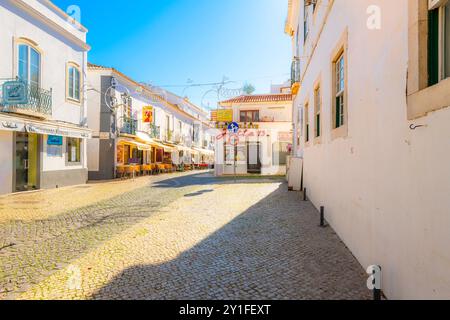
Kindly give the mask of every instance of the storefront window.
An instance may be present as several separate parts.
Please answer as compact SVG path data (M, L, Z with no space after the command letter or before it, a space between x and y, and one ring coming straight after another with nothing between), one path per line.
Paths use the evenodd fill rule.
M81 139L77 138L67 138L67 148L68 162L72 163L76 163L81 162Z
M158 163L162 163L163 161L163 153L164 153L163 149L157 149L156 154L156 162Z
M129 163L130 155L130 146L128 145L124 145L123 164L127 164Z
M117 163L119 164L123 164L124 162L124 146L122 145L118 145L117 148Z

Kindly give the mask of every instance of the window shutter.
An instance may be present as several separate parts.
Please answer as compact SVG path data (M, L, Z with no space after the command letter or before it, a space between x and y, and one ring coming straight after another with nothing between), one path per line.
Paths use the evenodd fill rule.
M429 11L428 16L428 85L431 86L439 82L439 8Z

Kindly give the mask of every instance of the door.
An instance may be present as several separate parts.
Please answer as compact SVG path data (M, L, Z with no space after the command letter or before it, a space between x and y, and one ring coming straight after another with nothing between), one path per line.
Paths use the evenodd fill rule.
M20 133L16 133L15 160L15 191L18 192L38 189L37 183L38 161L38 137L36 134Z
M261 143L259 142L247 142L247 171L248 173L252 173L261 174Z

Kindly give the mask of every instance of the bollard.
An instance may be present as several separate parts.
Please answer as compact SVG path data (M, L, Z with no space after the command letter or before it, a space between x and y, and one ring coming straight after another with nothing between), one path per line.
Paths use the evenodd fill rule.
M307 201L307 194L306 193L307 189L305 187L303 190L303 201Z
M367 282L368 288L373 291L373 299L374 301L378 301L382 300L382 292L381 288L382 278L381 280L382 274L382 270L381 266L377 265L373 265L368 267L367 272L370 276Z
M379 289L374 289L374 301L380 301L382 300L381 295L381 290Z
M320 227L325 227L325 223L324 210L324 206L321 206L320 209Z

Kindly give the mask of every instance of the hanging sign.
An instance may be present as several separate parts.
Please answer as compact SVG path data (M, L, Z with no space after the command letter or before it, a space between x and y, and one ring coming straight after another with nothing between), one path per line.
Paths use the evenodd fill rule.
M143 122L146 123L153 123L153 107L151 106L145 106L147 107L143 107Z
M63 137L61 136L49 135L47 141L47 145L59 146L63 145Z
M4 83L2 87L3 95L2 103L4 106L15 105L19 105L28 104L28 100L27 87L25 83L21 81L9 81Z
M217 110L217 116L216 114L217 120L217 122L232 122L233 120L233 110L231 109L219 109L221 110Z

